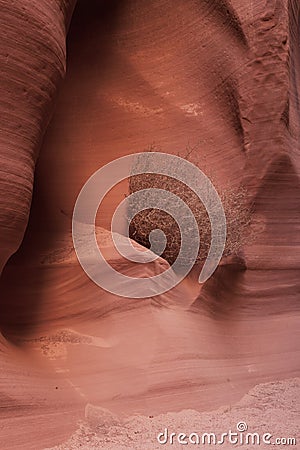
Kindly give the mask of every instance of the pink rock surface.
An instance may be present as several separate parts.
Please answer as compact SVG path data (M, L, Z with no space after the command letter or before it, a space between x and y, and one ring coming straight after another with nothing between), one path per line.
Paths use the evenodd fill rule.
M0 75L1 97L1 138L0 211L1 248L0 263L1 272L8 257L17 250L22 240L28 218L30 208L35 164L43 135L53 108L53 100L66 69L66 58L65 45L66 27L75 2L70 0L60 1L36 1L30 2L1 0L0 4L1 36L1 50L0 57L1 71Z
M300 257L299 224L300 186L298 82L299 78L299 6L297 1L167 1L132 2L78 1L69 32L68 69L35 169L36 159L65 67L65 37L74 2L0 2L2 29L0 88L2 95L0 198L1 266L16 251L23 237L30 208L33 178L35 189L26 235L19 250L6 265L0 281L1 375L1 441L4 449L40 449L62 443L76 430L88 404L110 410L113 417L123 418L134 413L153 415L189 409L207 411L236 402L255 384L299 376L299 277ZM212 278L200 288L193 274L178 287L161 296L138 301L116 297L103 291L87 278L76 258L71 240L71 217L76 198L83 184L95 170L119 156L145 150L154 142L165 152L184 154L187 145L196 146L201 166L213 178L217 188L245 186L253 209L252 224L254 239L242 248L243 266L224 259ZM128 190L125 182L111 192L97 216L99 243L105 241L112 212ZM132 276L144 277L157 271L155 263L148 266L125 262L108 246L109 259Z

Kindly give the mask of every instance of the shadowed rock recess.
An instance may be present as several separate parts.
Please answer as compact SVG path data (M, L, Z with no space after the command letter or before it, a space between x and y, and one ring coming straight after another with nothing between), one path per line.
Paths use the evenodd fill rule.
M300 241L300 117L299 94L300 72L300 3L295 0L142 0L138 1L72 0L0 0L0 112L0 348L0 447L6 450L33 450L51 448L160 449L155 436L167 426L177 433L192 425L216 424L216 431L226 431L240 420L276 436L294 436L298 430L295 422L296 400L299 395ZM202 285L197 284L198 266L177 287L159 296L139 300L118 297L101 289L88 278L76 258L71 235L71 219L75 201L84 183L96 170L118 157L143 151L153 146L164 152L186 157L188 148L193 148L191 160L212 179L221 198L228 201L229 247L212 277ZM150 277L170 266L161 258L146 264L127 261L114 249L109 233L110 221L117 206L135 186L125 181L112 188L99 208L96 220L97 240L111 266L130 277ZM205 225L204 256L210 235ZM136 238L131 228L133 238L147 247L147 239ZM165 233L174 236L164 219ZM172 264L173 255L162 255ZM192 198L185 193L182 198L188 202ZM266 424L268 410L271 420Z

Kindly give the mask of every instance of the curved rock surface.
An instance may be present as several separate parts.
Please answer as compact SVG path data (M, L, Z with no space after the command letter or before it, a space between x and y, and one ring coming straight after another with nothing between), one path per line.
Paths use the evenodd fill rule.
M69 34L68 72L60 91L53 118L47 130L35 171L35 188L28 227L20 249L7 263L0 279L1 376L1 442L4 449L41 449L62 443L76 430L88 404L108 409L120 418L135 413L152 415L191 408L200 411L208 411L237 401L256 384L299 376L299 275L300 261L299 220L300 198L299 173L299 5L297 1L192 0L107 2L82 0L77 3ZM200 288L194 273L178 287L161 296L140 301L120 298L105 293L87 278L75 257L71 236L71 217L76 198L83 184L94 171L116 157L148 148L153 142L164 151L184 155L187 147L194 146L199 166L212 177L218 189L245 187L253 209L251 242L240 250L241 264L225 258L212 278ZM65 70L65 37L74 2L53 1L47 2L0 1L2 69L0 75L2 97L0 197L1 265L16 251L23 237L30 207L34 169L38 152L53 106L53 100ZM109 194L97 216L97 225L107 230L114 208L127 192L127 183L122 183ZM157 272L157 264L146 266L124 261L107 243L110 262L130 276L144 277ZM98 241L103 244L107 233L98 228Z
M1 48L0 57L1 71L0 75L1 95L1 129L0 140L1 150L0 154L1 162L0 185L0 220L1 240L0 267L1 271L9 256L16 251L22 240L27 223L31 202L34 168L42 138L48 122L53 106L53 100L56 94L58 86L65 72L66 62L65 42L66 30L75 1L69 0L33 1L29 3L21 0L13 1L1 0L0 5L1 35Z

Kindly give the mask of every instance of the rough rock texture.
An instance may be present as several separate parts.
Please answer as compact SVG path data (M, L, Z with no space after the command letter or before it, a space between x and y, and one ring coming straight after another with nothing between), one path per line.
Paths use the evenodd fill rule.
M34 198L28 229L21 248L5 267L0 282L0 326L3 333L1 352L1 446L6 449L34 449L61 444L75 431L89 404L110 410L105 418L136 413L152 415L191 408L198 411L208 411L237 401L256 384L299 376L299 202L300 198L299 179L299 2L283 0L245 0L93 1L78 3L69 34L69 56L67 78L61 90L54 117L48 129L36 169ZM251 226L255 232L255 241L242 247L243 265L224 260L212 278L200 288L194 281L194 274L180 286L166 295L139 302L117 298L102 291L87 278L75 258L71 238L71 216L75 200L84 182L99 167L121 155L146 149L153 141L165 152L184 153L187 145L196 145L205 172L212 176L217 188L245 186L254 209ZM0 178L1 252L3 263L17 247L22 237L29 209L35 157L51 108L51 101L64 70L65 9L61 10L57 2L31 2L26 22L21 2L2 2L0 18L9 32L3 33L4 53L10 44L15 59L7 58L0 75L4 99L0 156L9 167ZM114 208L128 190L124 182L111 192L98 214L97 224L107 229ZM128 274L142 277L157 271L156 266L145 267L126 262L113 252L109 243L106 249L113 263ZM37 53L34 49L39 36L45 48ZM46 34L37 24L38 16L41 23L47 23ZM294 405L283 406L288 417ZM18 178L11 174L19 168Z
M215 411L201 413L191 410L185 410L179 413L170 413L157 416L132 416L121 422L111 421L108 427L103 420L103 411L89 404L84 419L76 432L66 443L56 447L50 450L75 450L79 449L94 450L100 449L113 450L151 450L168 449L197 448L197 435L199 436L200 443L198 447L206 448L213 447L213 443L208 446L208 436L204 437L204 433L213 433L216 437L216 442L222 441L221 434L231 431L238 434L232 436L232 441L237 443L235 447L253 450L259 448L265 450L270 449L270 444L263 443L263 437L267 432L271 435L266 441L275 444L276 439L280 439L280 444L275 445L277 449L296 448L300 430L297 409L297 400L299 403L299 379L293 379L282 382L261 384L255 387L236 404L224 406ZM225 436L223 445L219 444L221 448L235 448ZM240 427L246 424L247 429L239 432L237 427L238 423ZM251 433L257 433L258 437L252 442ZM191 440L192 444L180 444L180 439L187 443ZM157 438L160 432L164 434L160 438L160 445ZM187 437L178 437L179 433L184 433ZM174 438L170 437L171 433L177 434ZM168 430L166 443L165 429ZM206 447L202 443L202 435L205 443ZM215 437L210 437L212 443ZM107 413L106 418L110 417Z

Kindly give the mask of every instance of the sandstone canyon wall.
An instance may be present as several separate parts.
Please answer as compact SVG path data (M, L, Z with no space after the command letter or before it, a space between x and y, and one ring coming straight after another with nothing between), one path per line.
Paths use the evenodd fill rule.
M299 104L299 3L293 0L246 1L241 0L103 1L77 1L68 36L67 74L62 85L66 65L65 38L75 1L5 2L0 2L1 34L1 63L0 84L2 93L0 198L1 266L20 247L4 268L0 282L1 331L1 438L5 449L40 449L63 442L76 428L88 405L107 408L122 417L134 413L151 415L187 409L205 411L238 401L248 390L259 383L299 377L299 280L300 256L299 211L300 207ZM184 154L188 146L195 147L199 164L211 175L218 190L246 188L249 204L253 206L251 222L252 237L238 252L243 264L224 259L212 277L200 288L192 276L165 295L139 301L113 296L98 288L83 272L74 253L71 234L71 216L76 198L84 182L98 168L117 157L147 149L153 143L168 153ZM112 213L128 189L124 182L110 193L97 217L98 239L105 243ZM106 244L110 261L131 276L149 276L157 270L155 263L146 267L124 261Z

